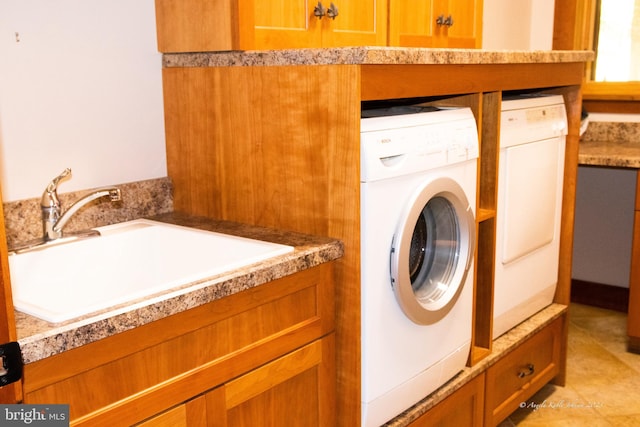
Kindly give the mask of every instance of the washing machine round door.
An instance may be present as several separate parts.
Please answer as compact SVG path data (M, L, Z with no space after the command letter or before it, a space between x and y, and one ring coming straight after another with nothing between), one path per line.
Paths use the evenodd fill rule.
M466 196L459 184L450 178L439 178L428 183L414 193L402 215L392 244L391 255L391 274L392 286L397 300L405 314L415 323L424 325L434 323L444 317L455 303L464 285L468 271L472 264L475 240L475 218Z

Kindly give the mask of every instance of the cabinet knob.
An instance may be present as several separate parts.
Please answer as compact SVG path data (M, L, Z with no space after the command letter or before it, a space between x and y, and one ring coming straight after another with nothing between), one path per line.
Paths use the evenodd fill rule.
M436 19L436 24L439 26L445 26L449 27L453 26L454 22L454 21L451 14L445 18L444 15L439 15Z
M314 17L315 15L318 19L322 19L322 17L326 15L326 11L327 12L325 8L322 4L320 0L317 5L314 8Z
M535 368L533 364L528 364L525 369L519 372L518 374L518 378L523 378L527 376L533 375L535 371Z
M339 14L338 8L333 4L335 3L331 3L330 6L327 11L326 15L332 19L335 19Z
M452 16L450 15L444 20L443 25L449 27L453 26L454 22Z

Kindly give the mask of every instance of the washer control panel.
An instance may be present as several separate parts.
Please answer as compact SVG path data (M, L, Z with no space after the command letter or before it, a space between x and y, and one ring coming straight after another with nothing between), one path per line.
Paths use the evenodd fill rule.
M450 164L477 159L479 151L477 129L474 117L469 108L441 110L396 116L365 117L361 121L361 182L367 182L429 170Z

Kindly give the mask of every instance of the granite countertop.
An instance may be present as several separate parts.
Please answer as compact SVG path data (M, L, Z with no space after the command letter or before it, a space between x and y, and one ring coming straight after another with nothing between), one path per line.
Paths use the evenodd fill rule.
M154 216L149 219L293 246L295 251L245 267L179 287L180 293L172 289L151 297L118 306L63 323L53 324L23 313L16 311L16 329L23 356L24 363L30 363L166 317L254 287L339 258L343 255L344 248L341 242L332 238L312 236L299 233L269 229L224 221L220 221L172 213Z
M579 145L579 156L578 160L580 165L617 167L640 169L640 123L626 122L591 122L588 127Z
M202 52L190 53L164 53L163 58L163 67L202 67L225 66L271 66L294 65L330 65L344 64L348 65L443 64L497 64L586 62L594 59L594 53L590 51L493 51L478 49L407 48L393 47L343 47L344 48L296 49L253 51Z

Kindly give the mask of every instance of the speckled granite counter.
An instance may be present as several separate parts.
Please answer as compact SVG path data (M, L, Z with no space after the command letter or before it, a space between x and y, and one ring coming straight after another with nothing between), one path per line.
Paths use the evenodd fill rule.
M617 167L640 169L640 123L616 122L591 122L579 145L579 158L578 160L580 165Z
M343 244L334 239L250 226L231 222L199 218L172 213L151 217L150 219L294 246L294 251L247 267L175 288L149 298L114 307L110 309L64 323L52 324L16 311L16 323L18 339L22 349L24 363L30 363L160 319L210 302L341 257L343 253ZM170 294L166 299L161 296Z
M407 426L447 397L452 394L495 363L518 346L568 310L567 306L559 304L552 304L503 335L494 341L491 354L472 367L468 367L433 393L384 425L390 427L398 427Z
M593 60L593 51L490 51L478 49L399 48L395 47L346 47L345 48L301 49L257 51L243 51L163 54L163 67L202 67L225 66L278 66L289 65L374 64L499 64L581 62Z

